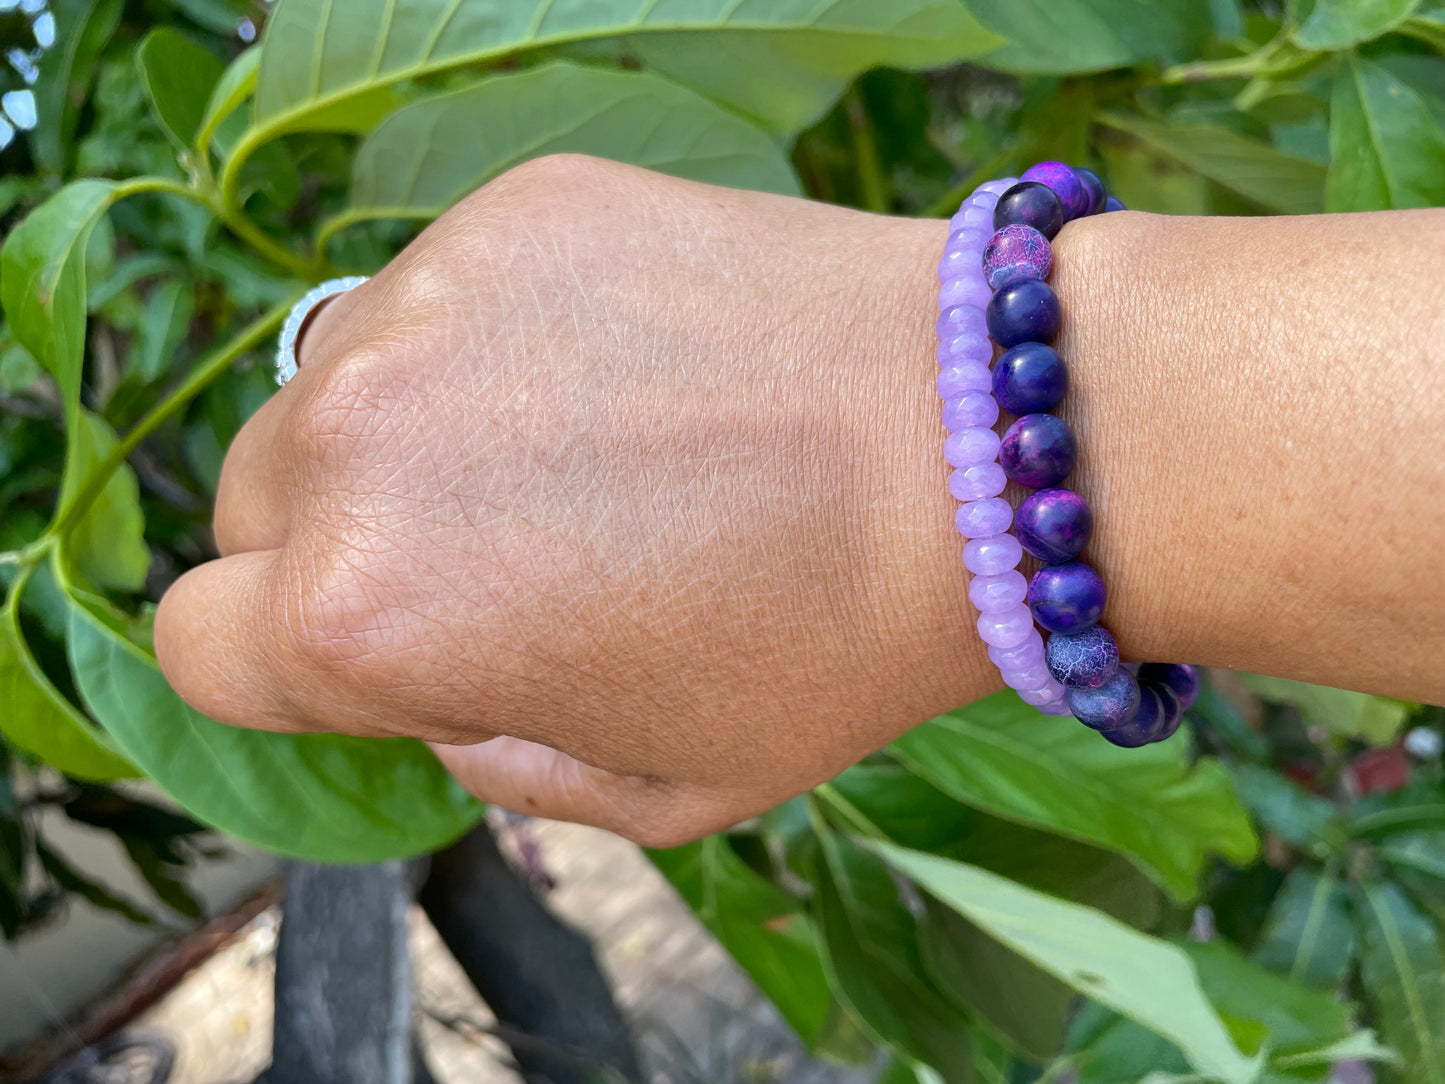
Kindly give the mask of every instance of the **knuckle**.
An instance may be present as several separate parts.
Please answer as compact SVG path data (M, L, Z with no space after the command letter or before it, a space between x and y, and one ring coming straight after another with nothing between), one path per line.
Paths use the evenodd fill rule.
M355 349L331 361L326 368L307 383L306 391L294 407L287 433L300 461L329 465L343 464L354 458L369 440L377 436L400 395L399 378L390 351L378 345Z
M558 153L536 157L511 168L483 186L473 197L490 203L501 199L513 208L552 208L559 204L595 201L600 193L622 186L641 171L610 160L577 153Z

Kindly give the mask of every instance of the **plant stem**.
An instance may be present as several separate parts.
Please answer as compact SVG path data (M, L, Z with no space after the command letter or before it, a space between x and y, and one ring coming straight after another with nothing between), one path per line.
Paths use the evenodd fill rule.
M301 278L313 283L326 276L328 269L323 254L318 253L314 259L308 260L286 248L263 232L245 213L239 193L241 169L254 152L266 141L269 132L263 127L254 127L247 130L236 144L222 169L213 204L216 213L231 231L270 260Z
M878 155L877 147L871 121L856 83L848 92L845 109L853 141L860 192L860 203L864 209L877 213L887 213L889 207L885 183Z
M878 826L874 824L851 802L845 798L828 782L814 788L812 793L825 804L831 808L841 821L845 822L850 828L865 838L888 842L888 837Z

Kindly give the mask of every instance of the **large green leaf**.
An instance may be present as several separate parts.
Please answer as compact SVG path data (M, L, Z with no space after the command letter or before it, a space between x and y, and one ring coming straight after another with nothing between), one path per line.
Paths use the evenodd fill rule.
M140 506L137 479L129 467L121 463L79 522L71 529L66 540L66 554L94 585L134 592L142 586L152 558L144 539L144 522ZM106 456L115 448L116 438L104 421L83 407L74 415L58 506L64 508L74 499Z
M71 669L83 702L130 758L195 818L275 853L318 861L371 862L434 850L461 835L481 814L481 806L468 796L421 743L407 739L365 739L326 734L288 735L231 728L204 717L185 704L167 685L152 657L112 627L101 600L79 599L72 605L68 641Z
M1213 29L1209 4L1195 0L966 0L967 5L985 26L1009 41L986 55L981 63L1006 71L1022 73L1073 74L1125 67L1144 60L1180 60L1188 58Z
M1151 149L1172 158L1193 171L1266 208L1288 214L1316 213L1322 210L1325 168L1317 163L1282 152L1269 145L1244 137L1224 127L1205 123L1164 123L1124 114L1107 114L1100 120L1135 137Z
M1445 203L1445 134L1420 95L1380 65L1353 56L1341 69L1335 83L1331 117L1331 161L1326 188L1326 207L1334 212L1427 206Z
M214 54L179 32L168 27L159 27L148 34L137 49L137 64L155 116L163 129L183 149L188 148L199 130L206 112L207 99L223 73L224 65Z
M1380 36L1404 21L1420 4L1421 0L1317 0L1313 10L1294 34L1295 41L1305 48L1323 51L1339 50Z
M124 0L51 0L47 7L55 20L55 42L42 58L34 87L36 123L31 133L32 152L37 164L47 173L60 174L65 170L67 154L73 147L79 108L97 70L96 60L117 27Z
M998 43L956 0L891 0L887 5L860 0L634 0L623 5L571 0L352 0L343 6L330 0L280 0L267 23L256 95L257 120L269 134L304 128L367 129L389 107L383 88L421 75L538 50L605 40L707 93L728 99L786 129L816 117L856 72L876 65L915 66L939 65L977 54Z
M1373 996L1384 1041L1404 1057L1404 1078L1415 1084L1445 1084L1445 951L1440 932L1394 883L1373 881L1359 885L1355 903L1362 947L1361 972L1365 987Z
M1354 954L1355 940L1345 887L1336 875L1301 866L1290 873L1273 902L1253 954L1256 961L1308 986L1336 991L1345 978Z
M956 910L997 939L1076 990L1172 1040L1199 1071L1230 1084L1250 1084L1260 1064L1241 1053L1201 987L1193 962L1177 947L1128 927L1100 911L1045 895L977 867L875 841L867 846L939 901Z
M242 52L228 65L212 89L194 139L194 145L200 153L205 154L219 127L254 93L262 49L257 45Z
M1322 858L1340 853L1347 844L1348 837L1337 807L1327 799L1310 793L1280 773L1255 765L1245 764L1232 767L1238 795L1266 829Z
M461 90L428 98L394 112L369 135L355 156L352 197L355 217L433 218L488 179L529 158L556 152L588 153L711 183L789 193L800 191L790 165L778 143L755 127L690 90L648 73L610 71L557 63L516 74L495 77Z
M712 836L702 841L671 850L649 852L649 856L713 934L762 989L806 1043L813 1044L820 1038L835 1007L814 939L811 923L798 902L745 865L722 836Z
M1208 759L1186 768L1180 743L1167 743L1122 752L1070 719L1040 715L1009 693L1001 693L924 724L899 739L891 749L911 770L960 801L1009 820L1038 827L1126 855L1180 901L1191 898L1207 855L1217 853L1239 865L1251 861L1258 843L1225 771Z
M1241 681L1257 695L1267 700L1290 704L1297 707L1305 726L1317 726L1336 734L1363 739L1374 745L1387 744L1393 740L1409 714L1409 709L1401 703L1363 693L1262 675L1239 674Z

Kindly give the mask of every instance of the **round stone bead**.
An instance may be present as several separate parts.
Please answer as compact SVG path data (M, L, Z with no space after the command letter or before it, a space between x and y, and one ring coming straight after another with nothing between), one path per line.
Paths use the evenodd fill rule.
M1110 729L1126 723L1138 709L1140 700L1140 687L1134 676L1124 669L1117 669L1111 678L1094 688L1070 688L1067 697L1070 710L1081 723L1094 729Z
M945 428L951 432L968 427L991 427L997 419L999 414L998 404L992 395L985 391L966 392L943 403L942 418Z
M1046 662L1053 677L1068 688L1095 688L1109 681L1119 671L1119 652L1116 642L1110 633L1096 625L1077 634L1070 635L1055 633L1048 638L1045 652Z
M1164 713L1160 699L1154 690L1141 687L1138 707L1132 717L1117 725L1101 729L1100 734L1112 744L1125 748L1137 748L1148 744L1153 740Z
M936 352L936 358L941 366L946 367L972 361L988 366L993 357L993 343L988 339L985 326L972 331L968 331L940 340Z
M936 380L936 387L940 397L947 400L968 392L990 390L992 379L987 364L979 361L965 360L947 366L941 369Z
M996 460L1000 445L999 437L993 430L985 427L971 427L956 431L947 438L944 445L945 459L954 467L963 468Z
M1007 533L995 536L970 540L964 547L963 560L966 568L976 575L997 575L1016 568L1022 557L1022 550L1015 538Z
M960 469L956 469L950 474L949 489L952 496L961 501L969 501L1001 495L1008 481L1000 465L995 462L990 462Z
M1006 431L1000 447L999 460L1008 478L1028 488L1041 489L1057 485L1071 472L1075 464L1077 451L1074 435L1066 422L1052 414L1034 413L1018 418Z
M1152 743L1166 740L1177 732L1182 722L1184 711L1179 699L1169 687L1150 683L1142 686L1156 694L1160 700L1162 710L1160 720L1151 738Z
M981 614L977 620L978 631L985 643L1003 648L1018 646L1026 641L1028 634L1034 631L1033 620L1027 607L1021 604L1012 609L992 614Z
M1032 166L1021 175L1021 180L1042 183L1051 189L1058 197L1062 206L1064 222L1087 215L1091 197L1072 168L1065 163L1056 161L1044 161Z
M1117 197L1111 196L1107 196L1103 210L1105 212L1109 212L1125 210L1126 206Z
M1054 338L1059 329L1062 314L1058 299L1047 283L1034 279L1026 279L1001 288L994 293L985 310L986 324L990 337L1006 349L1024 342L1046 342Z
M963 276L951 279L940 285L938 300L940 310L945 310L954 306L965 305L980 309L985 307L991 295L991 291L987 282L981 276Z
M1179 699L1182 711L1187 711L1196 702L1201 686L1201 677L1197 667L1185 664L1149 663L1138 667L1138 677L1141 682L1158 687L1168 688Z
M1013 510L1009 502L999 497L990 497L962 504L956 514L956 526L960 534L967 538L995 537L1007 531L1013 520Z
M969 584L969 597L975 608L981 613L1002 612L1024 604L1027 594L1027 582L1022 574L1015 569L998 575L972 577ZM1042 661L1042 655L1036 660L1029 660L1026 665ZM1024 668L1016 664L1014 668Z
M1052 267L1053 259L1050 243L1036 228L1020 223L1012 223L997 231L985 247L983 253L983 273L988 286L996 290L1025 279L1047 280Z
M1064 221L1064 210L1058 196L1046 185L1033 182L1020 182L1007 190L1000 196L993 213L993 225L996 231L1010 224L1023 224L1033 228L1050 240L1057 234Z
M1077 634L1095 625L1103 614L1107 595L1103 580L1093 568L1084 563L1076 562L1047 566L1035 573L1030 583L1028 602L1036 620L1045 628L1054 633Z
M1021 503L1015 518L1015 534L1025 551L1048 564L1057 564L1073 560L1086 548L1093 529L1093 514L1084 498L1074 491L1063 488L1047 488L1029 494Z
M1074 167L1075 176L1083 186L1089 196L1089 206L1084 214L1089 215L1100 213L1104 209L1108 196L1106 189L1101 179L1091 170L1081 167Z
M1046 666L1039 664L1024 670L1017 670L1007 669L1000 672L1002 679L1006 685L1022 693L1043 689L1050 684L1050 674Z
M936 332L940 341L945 341L953 337L967 333L975 334L986 326L985 314L986 310L972 305L956 305L941 312L936 320Z
M992 387L994 396L1001 408L1017 415L1050 412L1063 400L1068 388L1067 368L1063 360L1053 348L1043 342L1025 342L1011 348L999 357L992 370Z

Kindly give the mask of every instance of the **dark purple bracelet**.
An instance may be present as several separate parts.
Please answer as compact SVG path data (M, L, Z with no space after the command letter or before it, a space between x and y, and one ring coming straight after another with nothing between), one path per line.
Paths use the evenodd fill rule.
M1047 280L1053 265L1051 240L1068 220L1123 208L1092 171L1044 161L1028 169L1019 180L991 181L972 193L952 220L949 241L939 268L938 389L944 400L945 456L954 467L949 490L963 502L955 522L967 541L963 559L972 574L970 597L980 612L978 629L1006 683L1042 712L1072 714L1116 745L1133 748L1172 737L1198 693L1200 679L1195 667L1177 664L1123 665L1113 636L1098 624L1108 599L1102 577L1079 558L1092 535L1093 513L1081 495L1061 485L1075 466L1076 442L1069 425L1054 413L1069 387L1065 363L1049 344L1061 325L1061 307ZM1006 478L1032 490L1015 513L1001 495ZM1016 567L1025 551L1045 563L1026 584ZM992 428L1001 409L1017 416L1000 441ZM987 373L994 343L1004 350ZM1033 622L1049 633L1045 644Z

